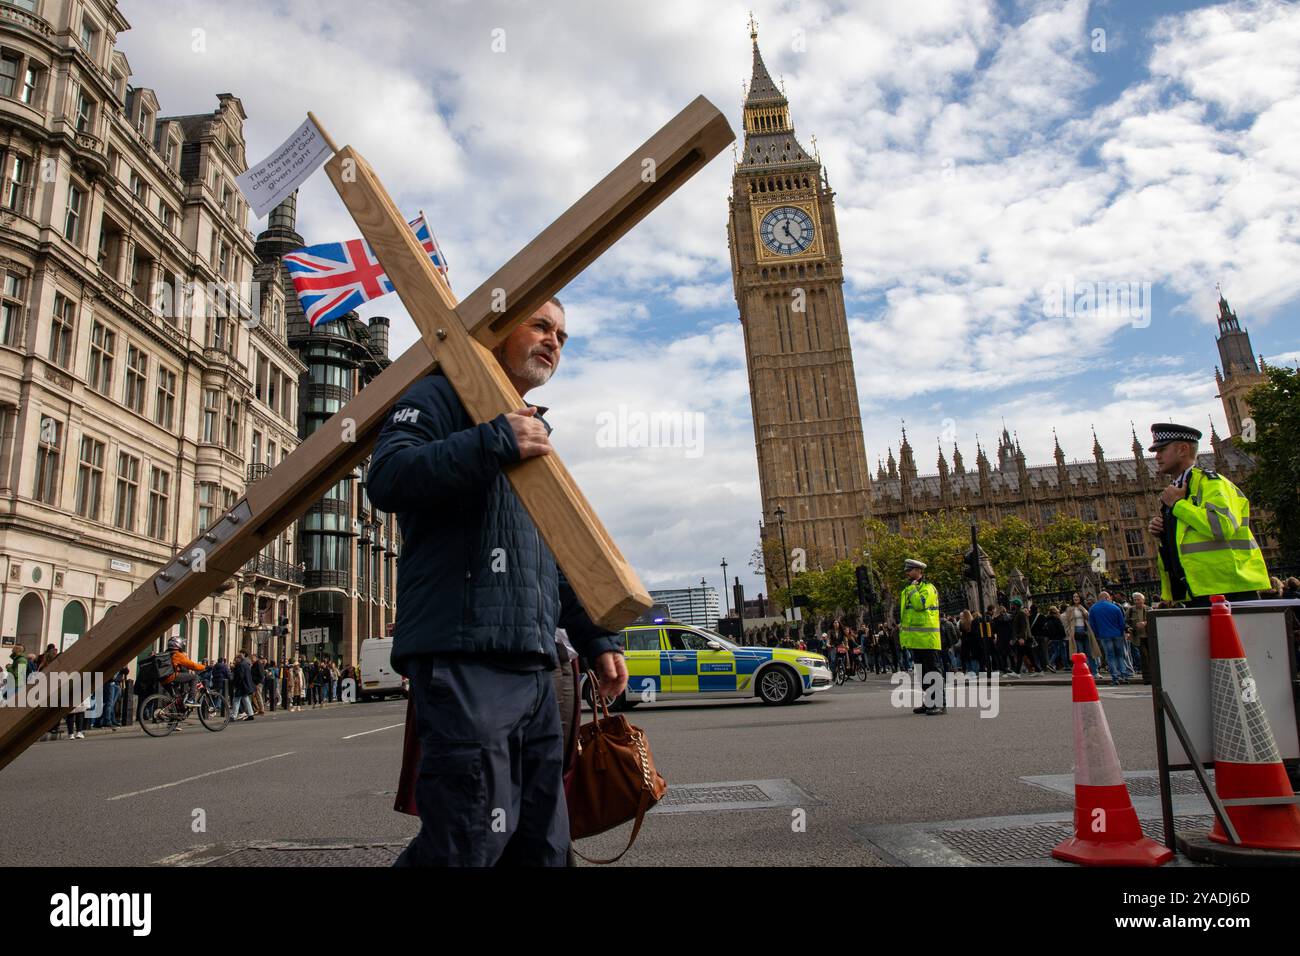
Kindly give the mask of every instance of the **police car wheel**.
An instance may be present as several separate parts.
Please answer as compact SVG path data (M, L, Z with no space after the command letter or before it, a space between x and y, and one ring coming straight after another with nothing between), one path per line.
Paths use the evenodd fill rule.
M799 692L795 679L787 668L780 666L774 666L763 672L759 680L758 695L765 704L775 705L793 702L797 697Z

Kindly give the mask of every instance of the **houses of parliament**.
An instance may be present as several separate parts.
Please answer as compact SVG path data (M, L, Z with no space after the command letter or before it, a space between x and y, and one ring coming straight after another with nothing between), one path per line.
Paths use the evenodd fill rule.
M964 512L979 523L994 523L1011 514L1039 528L1061 513L1100 526L1099 544L1108 556L1108 575L1123 581L1157 577L1155 543L1146 530L1154 499L1165 483L1135 430L1127 455L1108 457L1095 435L1090 458L1071 461L1057 440L1053 464L1029 465L1017 439L1004 426L992 458L978 445L974 466L968 469L955 445L950 461L940 446L935 473L922 474L904 429L897 460L891 448L873 477L868 471L844 301L842 259L831 188L819 158L797 140L787 100L765 67L751 20L752 72L744 100L744 145L734 169L727 225L734 289L744 335L762 502L764 549L803 549L811 567L861 555L864 516L875 517L896 533L924 515L943 511ZM1220 358L1216 381L1231 437L1239 436L1250 413L1245 394L1265 378L1263 359L1254 357L1248 334L1223 296L1219 296L1217 344ZM1254 463L1238 444L1221 438L1212 425L1198 462L1240 484ZM1266 559L1276 562L1277 543L1261 537Z

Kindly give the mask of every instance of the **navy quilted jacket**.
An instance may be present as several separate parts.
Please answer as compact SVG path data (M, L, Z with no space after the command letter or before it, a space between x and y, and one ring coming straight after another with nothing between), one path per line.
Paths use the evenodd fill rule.
M502 470L520 458L513 431L503 414L489 422L474 425L446 377L435 371L410 387L394 407L380 433L370 463L367 493L375 508L396 514L403 541L397 572L398 601L392 661L398 672L409 675L417 655L440 653L499 654L540 653L555 664L555 629L563 626L579 652L589 658L618 648L617 641L588 618Z

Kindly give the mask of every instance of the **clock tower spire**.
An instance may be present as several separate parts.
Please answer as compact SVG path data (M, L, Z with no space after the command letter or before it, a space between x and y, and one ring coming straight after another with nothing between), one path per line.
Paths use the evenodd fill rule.
M735 295L744 334L759 471L765 536L777 534L776 508L783 508L787 545L805 550L809 566L859 558L870 488L843 292L843 269L833 202L819 159L798 142L785 93L774 83L759 49L756 26L751 16L752 74L743 105L745 140L734 173L729 207L728 232Z

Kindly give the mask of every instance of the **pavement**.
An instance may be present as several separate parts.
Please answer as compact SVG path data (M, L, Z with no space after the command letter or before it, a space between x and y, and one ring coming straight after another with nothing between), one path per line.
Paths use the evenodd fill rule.
M966 862L1049 863L1041 848L1071 821L1073 740L1071 692L1053 677L1007 679L982 717L979 707L951 707L945 716L914 716L886 675L872 676L779 708L752 701L678 701L639 705L626 716L646 732L657 764L671 786L667 798L649 814L636 845L619 865L951 865ZM9 865L387 865L419 828L417 819L393 812L405 702L392 700L271 714L212 733L190 720L181 733L155 740L136 729L90 732L85 740L40 741L0 773L0 831ZM1148 824L1154 819L1154 732L1149 687L1100 688L1122 767L1134 774L1135 802ZM1181 782L1176 812L1185 825L1197 825L1208 809L1194 786ZM588 856L609 856L623 849L629 826L581 842Z

